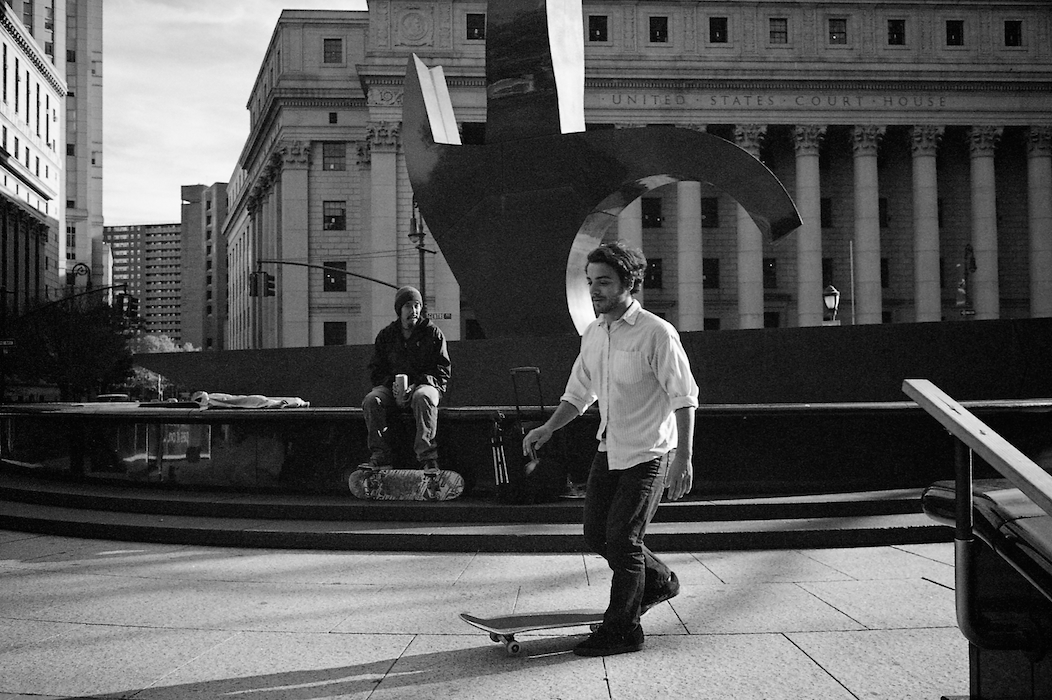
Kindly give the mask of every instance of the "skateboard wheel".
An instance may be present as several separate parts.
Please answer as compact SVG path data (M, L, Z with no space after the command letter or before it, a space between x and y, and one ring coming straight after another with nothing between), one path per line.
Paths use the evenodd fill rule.
M595 632L599 629L601 625L598 623L594 623L588 626L591 632Z
M490 637L491 641L495 643L501 643L502 641L500 637L500 636L495 633L490 633L489 637Z
M517 656L521 654L522 650L521 644L516 641L509 641L506 646L507 652L509 656Z

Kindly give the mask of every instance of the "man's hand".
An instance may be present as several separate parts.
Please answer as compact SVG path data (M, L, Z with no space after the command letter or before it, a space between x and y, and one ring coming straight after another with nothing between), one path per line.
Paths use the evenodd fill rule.
M522 447L524 456L535 457L537 450L550 440L554 431L545 424L542 424L528 433L523 439Z
M693 470L691 459L677 450L670 464L666 475L665 482L668 489L668 498L673 501L677 500L689 493L693 485Z

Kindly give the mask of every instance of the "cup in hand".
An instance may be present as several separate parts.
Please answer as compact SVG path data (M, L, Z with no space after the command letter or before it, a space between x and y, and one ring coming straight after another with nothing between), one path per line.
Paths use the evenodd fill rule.
M399 406L404 406L408 400L408 377L404 374L397 374L394 380L393 391L396 402Z

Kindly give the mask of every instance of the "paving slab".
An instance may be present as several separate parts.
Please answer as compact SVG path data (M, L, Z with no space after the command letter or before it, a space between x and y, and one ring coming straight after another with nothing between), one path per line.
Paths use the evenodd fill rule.
M791 633L786 636L825 670L859 698L894 698L898 700L933 700L946 696L968 696L968 643L955 627L939 629L905 629L823 633Z
M798 584L813 595L869 629L956 627L954 591L940 584L922 579L813 582Z

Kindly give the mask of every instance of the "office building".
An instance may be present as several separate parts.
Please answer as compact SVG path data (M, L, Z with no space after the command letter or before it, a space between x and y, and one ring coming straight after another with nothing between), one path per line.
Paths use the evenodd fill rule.
M197 185L182 186L181 234L182 248L182 301L181 305L182 341L202 350L221 350L225 348L226 296L227 285L225 240L222 234L222 225L226 217L226 183L216 183L211 186Z
M126 285L126 292L138 300L142 332L167 336L178 344L184 344L182 326L182 255L183 247L180 223L166 224L113 226L104 228L104 240L112 253L113 285Z
M833 285L840 293L839 322L863 324L1052 316L1052 6L1045 2L810 2L763 0L751 3L673 2L584 2L585 116L588 128L632 128L661 124L700 130L733 141L765 162L786 186L802 214L803 226L777 243L766 242L734 201L703 183L677 182L651 191L621 212L617 235L641 246L651 263L642 297L644 305L685 330L810 326L824 323L823 292ZM230 348L368 343L390 318L390 288L352 277L343 284L312 267L275 266L277 296L250 297L247 276L260 258L329 266L342 265L350 272L398 285L421 280L417 252L408 236L415 215L400 142L402 83L410 55L443 67L464 144L485 143L485 2L397 2L374 0L366 12L284 12L279 21L249 99L250 132L229 188ZM480 336L439 253L424 260L428 303L449 338Z

